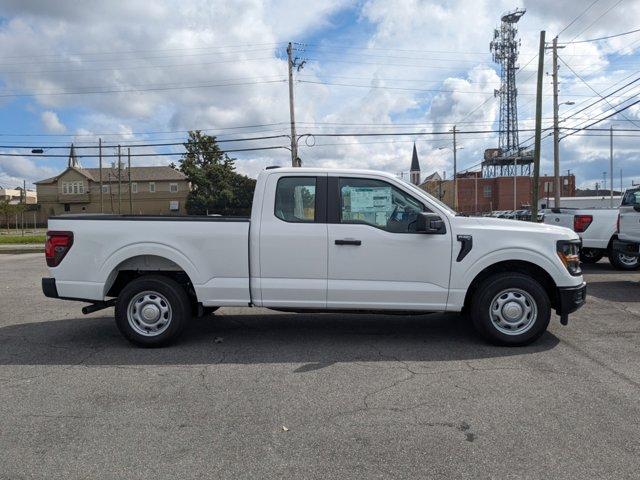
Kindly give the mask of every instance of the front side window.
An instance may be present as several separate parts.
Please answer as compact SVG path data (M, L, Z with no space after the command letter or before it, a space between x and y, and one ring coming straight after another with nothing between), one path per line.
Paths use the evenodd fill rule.
M316 177L286 177L278 179L275 198L275 216L284 221L296 223L310 223L316 220Z
M627 190L623 196L622 205L628 206L631 205L636 205L640 204L640 191L639 189L636 189L632 190Z
M340 200L340 223L355 223L371 225L390 232L399 233L410 233L416 231L416 222L418 213L425 210L424 206L412 196L396 187L381 180L341 178L339 182Z

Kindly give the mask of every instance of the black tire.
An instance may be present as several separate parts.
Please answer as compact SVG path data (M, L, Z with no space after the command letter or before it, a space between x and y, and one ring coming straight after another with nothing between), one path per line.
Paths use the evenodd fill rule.
M604 256L605 251L598 249L584 248L580 250L580 262L587 264L594 264L601 260Z
M482 282L474 293L471 304L471 312L472 322L475 328L482 337L491 343L504 346L522 346L530 344L539 338L546 330L550 321L551 309L549 297L544 288L533 277L520 273L500 273L492 276ZM534 317L531 313L529 326L523 328L522 333L516 333L518 329L515 324L513 333L504 333L494 322L491 311L492 305L500 293L513 289L512 294L526 305L531 303L528 298L517 292L525 292L535 304L537 313ZM528 319L524 318L521 322L526 323ZM508 329L504 326L503 331Z
M192 312L189 298L184 288L171 278L160 275L145 275L134 280L125 286L118 296L115 307L115 318L117 327L124 337L135 345L147 347L165 346L177 339L192 316ZM132 300L146 292L146 296L139 302L146 307L145 301L148 296L152 300L150 310L153 314L154 308L158 310L158 323L157 334L149 330L146 335L141 333L148 326L144 323L135 320L136 314L132 315L132 325L129 321L129 307ZM163 325L163 316L167 316L168 320ZM168 304L168 312L162 313L162 308L167 309ZM142 310L140 310L137 317L142 317ZM131 309L135 312L137 306L133 305Z
M617 270L630 271L637 270L640 266L640 257L634 257L615 251L611 247L608 255L610 264ZM631 258L634 261L630 261Z

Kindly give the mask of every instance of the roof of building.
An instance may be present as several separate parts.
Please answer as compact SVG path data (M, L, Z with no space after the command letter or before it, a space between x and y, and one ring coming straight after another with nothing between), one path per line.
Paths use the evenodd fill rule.
M157 181L186 180L186 176L174 168L167 166L150 166L146 167L131 167L131 182L150 181ZM99 181L100 175L100 168L79 168L71 166L56 176L36 182L34 184L46 184L55 182L65 173L70 170L74 170L83 175L92 181ZM102 182L117 181L118 177L118 169L111 167L102 167ZM123 181L128 181L129 175L127 168L121 169Z
M410 172L420 171L420 167L418 157L416 146L414 142L413 148L413 152L412 157Z
M425 178L422 183L423 184L427 182L434 181L439 181L442 179L438 172L437 171L433 173Z

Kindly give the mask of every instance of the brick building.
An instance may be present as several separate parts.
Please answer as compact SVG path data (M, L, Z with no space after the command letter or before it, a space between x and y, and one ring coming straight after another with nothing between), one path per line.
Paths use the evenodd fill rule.
M514 177L505 177L483 178L480 172L469 172L458 175L458 212L470 214L478 214L498 210L514 210ZM442 180L438 178L431 179L428 177L419 187L451 206L453 205L453 180ZM529 208L531 204L533 177L525 176L516 176L516 200L515 209ZM553 177L543 176L539 178L539 198L554 197L554 184ZM575 196L575 175L561 176L562 196Z

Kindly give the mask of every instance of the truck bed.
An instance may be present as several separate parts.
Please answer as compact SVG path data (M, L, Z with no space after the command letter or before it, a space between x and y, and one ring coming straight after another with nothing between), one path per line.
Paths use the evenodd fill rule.
M49 230L73 232L73 245L60 265L52 269L55 274L58 293L61 297L75 297L94 300L104 300L120 271L135 271L143 266L147 270L170 271L183 270L187 275L204 306L236 305L250 302L248 248L250 221L246 217L100 215L86 214L54 217L49 219Z

